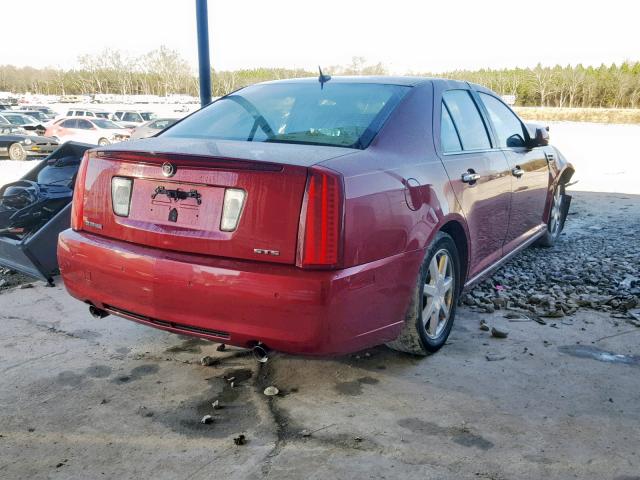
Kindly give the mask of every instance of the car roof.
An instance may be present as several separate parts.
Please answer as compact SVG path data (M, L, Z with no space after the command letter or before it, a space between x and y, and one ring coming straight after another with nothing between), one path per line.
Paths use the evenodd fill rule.
M332 76L329 81L333 83L357 83L398 85L407 86L413 86L430 82L437 79L426 77L398 76ZM318 77L304 77L298 78L266 81L259 84L298 83L309 83L318 82Z
M332 76L329 82L336 83L377 84L408 86L416 86L431 83L449 83L466 84L479 91L484 91L489 93L493 93L491 90L481 85L463 81L439 77L407 76ZM318 82L318 77L304 77L297 78L267 81L259 84L270 84L305 83L311 83Z

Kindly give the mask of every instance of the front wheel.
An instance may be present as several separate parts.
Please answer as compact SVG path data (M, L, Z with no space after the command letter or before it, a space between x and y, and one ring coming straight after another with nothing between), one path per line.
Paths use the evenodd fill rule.
M459 293L460 264L457 248L452 238L447 233L439 232L426 253L420 271L417 285L413 293L402 331L397 339L387 344L391 348L396 350L423 356L436 352L444 345L450 333L453 324Z
M106 146L110 144L109 140L108 140L105 138L101 138L100 140L99 138L98 145L101 146Z
M537 241L537 245L544 247L550 247L554 245L558 239L563 229L565 218L565 212L563 203L565 196L565 188L564 184L558 184L554 191L547 229L544 235Z
M27 157L27 154L23 146L19 143L14 143L10 145L8 153L9 153L9 158L12 160L24 161Z

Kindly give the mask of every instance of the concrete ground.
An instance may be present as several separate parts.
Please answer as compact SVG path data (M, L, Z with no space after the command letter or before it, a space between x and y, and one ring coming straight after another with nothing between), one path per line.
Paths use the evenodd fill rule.
M490 324L510 329L508 339L494 339L478 328L480 315L461 308L448 344L436 355L422 359L402 355L381 347L347 357L319 361L278 355L263 366L238 349L217 352L214 344L164 333L114 317L93 321L84 305L69 298L62 287L37 286L29 290L16 289L2 296L3 327L0 337L0 479L93 478L139 479L276 478L538 479L542 478L639 479L640 381L639 328L618 323L604 314L588 312L544 326L532 321L510 321L501 313L481 316ZM219 365L204 367L198 361L206 354L220 359ZM271 384L282 391L278 397L267 397L261 392ZM212 425L199 423L206 413L214 416ZM233 437L246 436L246 445L235 446ZM211 407L217 399L222 409Z
M4 479L141 479L263 479L333 478L340 479L526 479L557 478L640 480L640 328L604 313L582 310L570 317L548 319L547 326L523 318L507 319L503 310L487 316L460 307L449 342L436 356L415 358L380 347L346 357L316 360L280 355L261 365L244 351L230 348L219 353L211 342L172 335L114 317L92 320L83 304L70 298L59 281L57 286L5 290L0 295L0 477ZM567 226L567 242L573 229L584 228L590 222L620 221L619 214L633 219L640 208L640 198L617 195L575 196L576 214ZM510 330L507 339L497 339L479 329L479 320ZM200 366L200 359L209 354L220 361L214 366ZM272 384L281 390L277 397L266 397L262 391ZM206 414L213 415L213 424L199 423ZM240 434L246 436L244 446L233 443ZM621 209L632 202L634 214ZM222 408L212 408L216 399Z

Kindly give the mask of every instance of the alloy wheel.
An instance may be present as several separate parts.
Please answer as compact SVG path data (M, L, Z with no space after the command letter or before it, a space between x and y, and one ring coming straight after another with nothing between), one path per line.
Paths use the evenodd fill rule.
M562 201L561 188L557 187L554 192L553 203L551 208L549 224L549 231L552 236L556 236L559 232L561 226L562 214Z
M15 143L10 146L9 151L9 155L10 159L15 160L25 160L27 156L25 151L21 144L17 143Z
M455 283L453 272L453 263L449 253L446 249L441 249L432 257L423 289L423 300L422 319L427 336L432 339L436 339L442 332L446 326L451 314L454 299Z

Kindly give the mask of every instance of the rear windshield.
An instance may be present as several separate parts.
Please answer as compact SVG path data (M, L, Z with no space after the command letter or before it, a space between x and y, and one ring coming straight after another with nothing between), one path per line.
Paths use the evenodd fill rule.
M220 99L170 128L162 136L172 137L218 139L263 142L298 143L348 147L364 149L368 146L393 110L411 87L381 84L333 83L329 80L323 87L317 82L269 84L250 86Z

